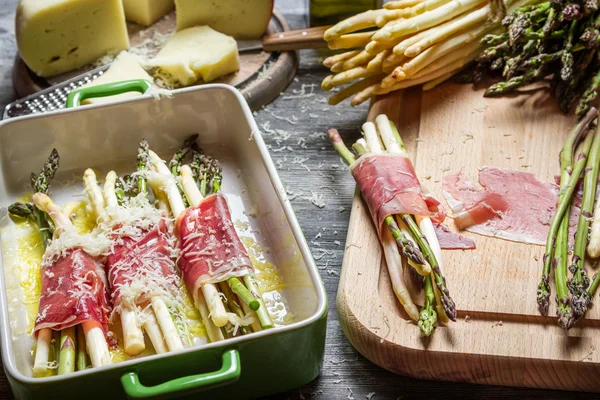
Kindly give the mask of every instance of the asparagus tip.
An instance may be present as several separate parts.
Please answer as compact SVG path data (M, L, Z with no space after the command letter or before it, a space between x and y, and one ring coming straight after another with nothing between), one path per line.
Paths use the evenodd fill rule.
M332 128L328 130L328 136L331 142L342 142L342 139L337 130L338 129Z
M540 311L543 316L547 316L549 311L549 299L550 295L549 278L548 274L544 274L540 283L538 287L537 293L537 297L538 307Z
M566 298L557 299L557 307L558 325L564 329L568 329L573 326L576 320L576 316L574 310L575 309L570 307L568 295Z
M423 307L420 313L418 324L419 328L421 332L422 336L427 337L431 336L434 331L437 320L437 315L433 308L429 308Z

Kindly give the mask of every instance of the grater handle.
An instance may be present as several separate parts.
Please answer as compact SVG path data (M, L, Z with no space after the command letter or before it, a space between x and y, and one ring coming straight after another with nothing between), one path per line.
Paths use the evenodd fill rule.
M237 381L241 374L240 356L238 351L234 349L230 349L225 351L222 355L222 367L217 371L178 378L155 386L145 386L141 383L137 372L129 372L121 376L121 382L127 396L131 399L139 399L159 397L162 398L212 388L225 385Z
M152 87L152 83L146 80L140 79L135 80L130 80L105 84L79 89L68 94L66 105L67 108L79 107L84 100L92 98L105 97L131 92L138 92L143 94Z

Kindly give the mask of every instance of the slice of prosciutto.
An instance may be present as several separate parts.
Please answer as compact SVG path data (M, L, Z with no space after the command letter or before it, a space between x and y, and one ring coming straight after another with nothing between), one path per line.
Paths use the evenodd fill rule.
M200 287L204 284L221 282L235 276L244 276L250 274L253 270L252 264L247 252L238 236L233 223L226 197L220 193L216 193L205 198L198 206L189 208L179 217L176 223L176 232L179 239L180 254L179 265L182 272L184 281L188 289L195 297Z
M444 224L434 224L436 235L438 239L439 243L441 249L454 250L469 250L476 249L476 244L474 240L470 238L457 234L453 232Z
M168 232L166 222L162 219L159 224L149 228L133 230L135 234L127 236L118 236L113 238L114 242L111 253L107 258L107 264L109 280L111 287L111 298L115 311L119 309L123 301L132 309L150 300L152 296L170 297L178 295L178 277L175 271L175 264L171 257L172 247L168 239Z
M439 208L440 204L436 199L424 193L417 177L411 161L406 157L396 154L369 154L361 157L350 166L351 173L360 189L363 198L369 210L376 227L379 237L381 238L382 227L387 216L398 214L408 214L431 217L434 222L441 223L445 217L444 212Z
M38 312L34 329L35 335L40 329L47 328L55 330L61 330L85 322L92 322L99 327L108 335L108 316L110 312L110 306L107 289L105 272L102 263L81 249L72 249L65 251L64 255L50 260L46 257L42 265L42 288Z
M443 184L444 195L454 214L455 221L458 227L481 235L497 237L513 241L539 245L545 245L550 223L555 212L559 189L556 184L538 181L533 174L526 172L502 169L491 167L483 167L479 172L479 187L463 177L460 171L444 177ZM577 214L576 206L572 206L572 216ZM570 226L577 222L571 218Z

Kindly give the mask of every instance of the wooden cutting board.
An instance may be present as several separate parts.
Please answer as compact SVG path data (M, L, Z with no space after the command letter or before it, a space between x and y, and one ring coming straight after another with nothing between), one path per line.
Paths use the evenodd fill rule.
M272 52L255 51L240 53L240 71L212 82L229 84L238 88L244 95L252 110L256 110L272 101L284 90L294 77L299 63L295 52ZM145 57L151 57L157 53L168 36L175 32L176 20L174 11L148 27L133 23L127 22L131 49L145 49L143 53ZM18 98L22 98L92 70L94 66L88 66L49 78L43 78L38 76L28 68L17 53L15 60L12 77L14 88ZM266 34L271 34L289 30L289 26L282 14L275 9Z
M359 352L376 364L398 374L430 379L569 390L600 391L600 299L594 298L596 306L587 313L586 319L567 332L557 326L556 317L541 317L537 311L536 290L541 275L543 247L518 243L466 233L477 242L477 249L469 251L443 251L449 290L458 307L458 322L438 327L432 338L421 338L416 323L410 322L393 293L381 248L366 206L357 193L354 200L337 298L337 308L343 331ZM415 88L379 99L371 106L370 119L383 112L395 121L406 144L422 183L442 200L442 176L462 169L465 176L476 182L478 167L491 166L533 172L539 179L552 181L559 172L558 153L574 119L561 114L547 92L540 90L506 98L488 99L470 85L447 83L427 93ZM411 286L416 304L422 304L422 294L407 274L405 281ZM556 315L553 303L549 315ZM455 230L450 218L445 222Z

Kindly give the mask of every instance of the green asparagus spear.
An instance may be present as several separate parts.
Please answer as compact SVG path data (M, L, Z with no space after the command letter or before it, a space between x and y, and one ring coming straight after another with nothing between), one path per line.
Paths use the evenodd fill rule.
M76 328L77 338L77 370L80 371L87 369L90 363L89 362L87 353L86 349L86 345L85 334L82 325L78 325Z
M76 348L75 327L70 327L62 330L60 336L60 351L58 369L58 375L68 374L75 371L76 363L75 361L76 357Z
M423 336L428 338L434 332L437 320L437 314L435 310L435 295L432 282L431 275L427 275L424 280L425 300L424 304L420 312L418 325Z
M137 156L138 164L138 171L142 172L149 168L149 146L147 141L144 139L139 143L138 152L138 158ZM146 193L147 191L146 178L141 174L137 176L137 193Z
M436 257L427 240L412 217L407 214L402 214L401 219L406 225L419 246L424 257L431 266L435 284L440 292L442 305L447 316L451 321L456 321L457 314L455 305L446 286L446 281L443 275Z
M180 168L187 153L197 148L197 144L198 134L194 134L186 139L181 146L176 152L173 156L168 165L173 175L178 176Z
M570 283L570 290L573 295L572 304L576 319L580 317L586 312L591 300L587 291L589 283L584 266L587 242L588 241L590 220L593 215L593 210L600 165L600 130L596 130L595 134L589 132L589 135L594 137L592 145L584 173L584 182L583 197L581 205L581 209L575 238L575 242L572 260L571 270L573 277Z
M549 281L558 230L562 220L565 215L568 208L578 180L585 166L587 157L592 143L593 135L588 135L583 144L572 171L561 195L556 211L551 223L546 244L546 248L543 260L543 267L541 280L538 286L537 295L538 306L542 315L548 315L550 290ZM563 147L562 152L573 152L576 144L581 136L586 131L588 126L596 116L596 110L594 109L581 121L571 130Z

